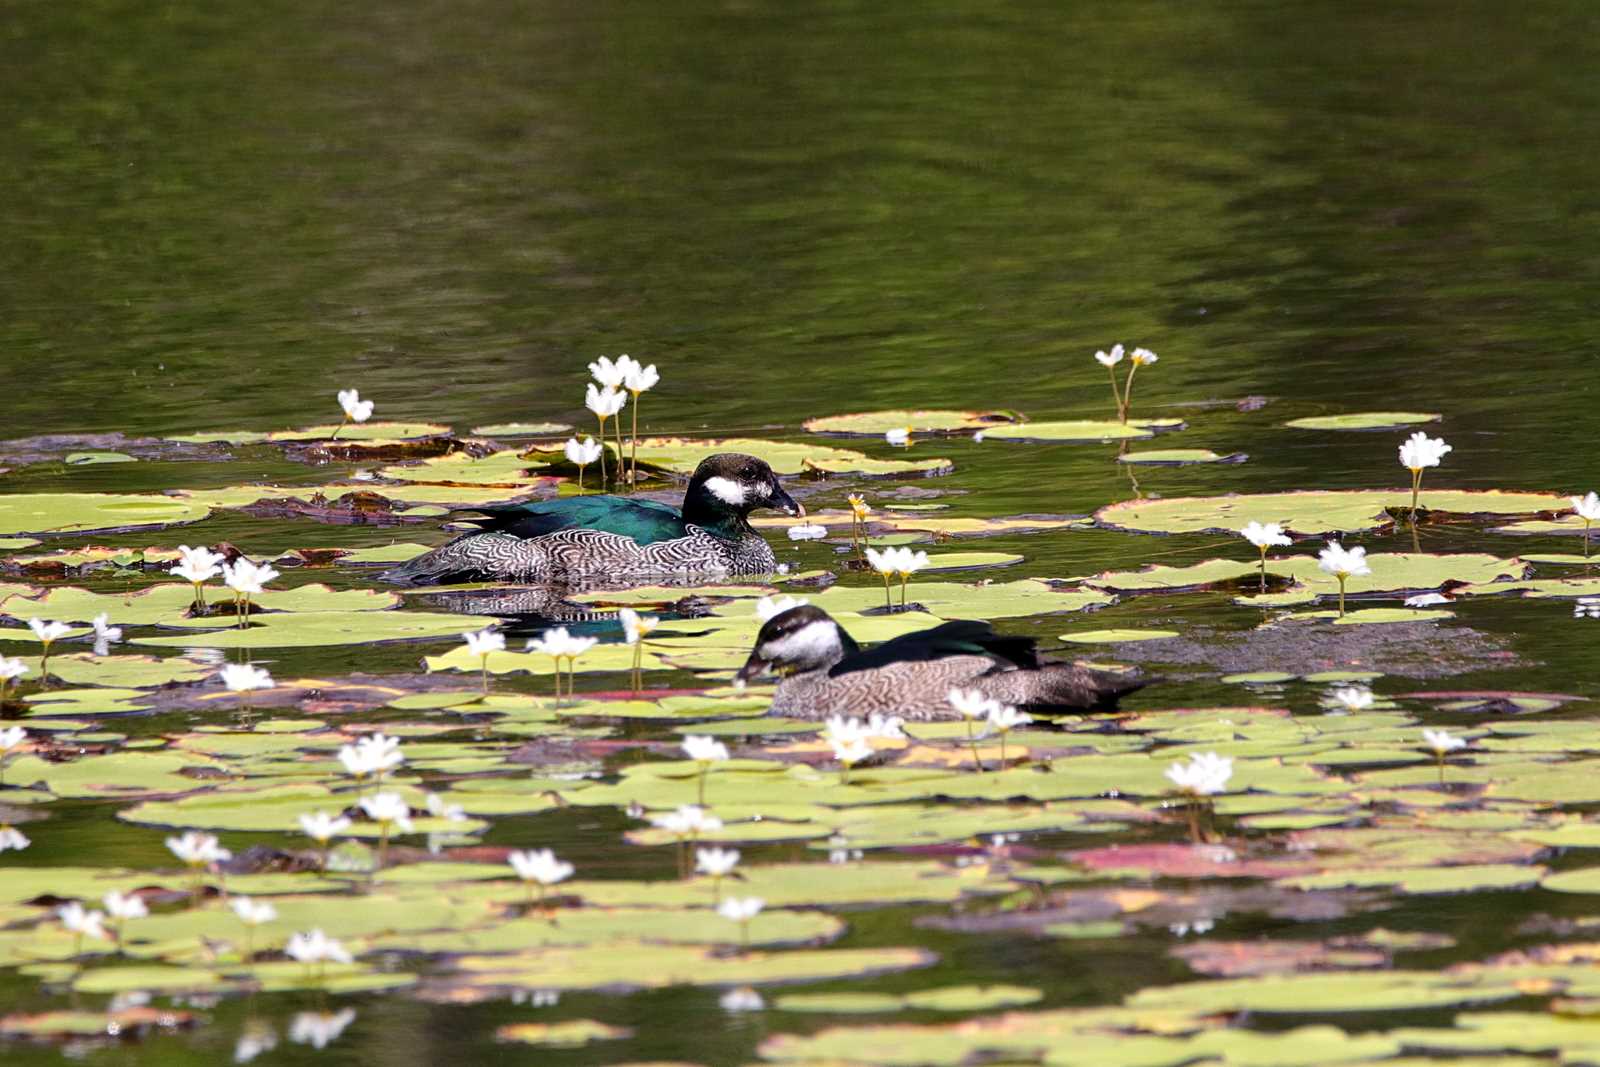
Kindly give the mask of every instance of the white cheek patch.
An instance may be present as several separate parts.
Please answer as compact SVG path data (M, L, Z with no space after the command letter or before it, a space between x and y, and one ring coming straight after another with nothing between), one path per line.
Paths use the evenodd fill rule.
M754 495L762 499L770 497L772 489L769 483L761 483L753 486Z
M746 501L746 492L743 486L732 480L718 476L708 478L704 484L706 489L721 502L734 506L743 505Z
M761 658L776 663L796 662L807 663L823 660L837 653L841 648L836 625L830 622L816 621L791 634L766 643L756 651Z

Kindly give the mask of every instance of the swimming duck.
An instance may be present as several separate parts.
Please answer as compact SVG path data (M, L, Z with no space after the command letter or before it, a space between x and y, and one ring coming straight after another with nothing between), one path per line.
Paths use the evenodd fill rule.
M770 573L776 565L773 550L746 520L756 508L768 508L792 515L804 515L804 509L784 490L769 465L755 456L720 452L701 461L688 484L681 510L649 499L599 495L461 509L478 528L380 575L389 582L415 585L475 581L545 581L604 577L634 579L690 574L745 575Z
M824 611L809 604L789 609L768 619L757 636L755 648L736 678L745 683L775 673L779 679L771 712L800 718L821 719L838 713L863 717L876 712L916 720L960 719L946 698L950 689L976 689L1003 703L1042 711L1109 707L1121 696L1144 685L1140 679L1039 659L1033 638L998 634L988 622L956 621L908 634L864 650Z

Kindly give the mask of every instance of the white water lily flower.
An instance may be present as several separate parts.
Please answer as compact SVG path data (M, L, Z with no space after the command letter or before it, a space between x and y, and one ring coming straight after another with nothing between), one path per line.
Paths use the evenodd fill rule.
M592 376L601 387L612 390L622 387L628 375L630 368L637 365L629 356L623 355L614 360L603 355L587 365Z
M818 524L801 524L788 527L787 534L791 540L796 541L818 540L827 536L828 531L826 526Z
M910 442L911 427L897 427L886 431L884 436L887 443L894 446L908 446Z
M280 576L279 572L268 563L256 564L241 557L232 564L222 564L221 571L226 586L238 593L248 595L261 594L264 590L264 585Z
M848 718L842 715L833 715L827 721L821 736L831 744L848 744L868 736L867 729L862 720L855 718Z
M519 879L525 882L534 882L547 887L558 883L570 877L576 871L572 864L558 859L551 849L514 851L506 857Z
M1282 526L1277 523L1264 524L1253 521L1246 524L1240 531L1241 536L1260 549L1288 546L1292 544L1292 539L1286 535Z
M528 640L525 647L528 651L537 652L559 658L575 658L586 652L596 644L599 639L592 637L575 637L564 627L548 630L534 638Z
M269 902L258 902L244 896L235 896L230 901L230 907L241 922L249 926L258 926L275 920L277 916L276 908Z
M592 437L587 437L581 443L574 437L568 439L564 447L564 452L567 460L575 465L582 467L594 462L599 459L602 451L602 446L594 441Z
M142 898L135 894L125 894L117 890L112 890L105 894L102 901L108 917L120 922L149 916L148 908Z
M430 816L453 822L460 822L467 821L468 817L461 805L451 803L437 793L429 792L424 796L424 805Z
M1399 446L1399 457L1402 464L1414 473L1419 472L1425 468L1438 466L1445 454L1454 449L1441 438L1429 438L1425 433L1418 431Z
M169 573L196 585L203 584L222 573L220 565L214 564L207 566L200 566L186 560L169 568Z
M21 851L30 846L31 840L22 833L11 826L0 826L0 852L11 850Z
M1232 772L1233 760L1213 752L1192 754L1188 763L1174 762L1166 769L1165 776L1174 783L1178 791L1192 797L1210 796L1224 792Z
M297 1013L291 1021L288 1033L290 1041L320 1050L338 1038L357 1016L355 1009L347 1008L335 1013L305 1011Z
M27 739L27 732L25 728L19 725L0 730L0 756L4 756L22 745Z
M338 751L337 756L347 773L356 778L361 778L374 774L379 775L400 765L406 759L399 749L399 739L380 734L361 737L354 745L344 745Z
M1440 605L1449 604L1453 602L1451 598L1442 594L1434 592L1429 592L1408 597L1403 602L1405 607L1414 608L1422 608Z
M896 573L904 577L908 577L912 574L928 566L931 561L926 551L918 550L914 552L908 548L900 548L896 566Z
M1124 346L1120 344L1114 344L1109 352L1102 350L1096 352L1094 358L1102 365L1110 368L1121 362L1124 357Z
M284 951L287 956L305 964L330 962L348 964L353 963L353 957L340 941L329 937L318 927L306 932L297 932L290 937Z
M638 644L658 627L661 621L660 617L643 615L631 608L621 608L618 613L618 617L623 627L626 643L630 645Z
M14 658L0 657L0 686L28 673L30 669L20 658Z
M766 1005L761 993L750 987L746 986L728 990L719 999L719 1006L725 1011L732 1013L750 1012L763 1010Z
M1373 704L1375 699L1374 695L1370 690L1363 687L1348 686L1335 689L1328 695L1333 701L1349 712L1359 712L1370 708Z
M258 1021L248 1022L235 1043L233 1060L234 1064L247 1064L252 1062L262 1054L277 1048L278 1038L276 1031L270 1026Z
M488 628L477 632L463 632L462 636L467 646L469 654L482 657L486 656L493 652L505 650L506 645L505 636L501 633Z
M889 739L904 739L905 735L902 728L904 721L900 716L887 716L875 712L870 714L864 726L864 735L869 738L875 737Z
M1347 550L1338 541L1330 542L1318 555L1318 564L1321 570L1342 579L1354 576L1371 575L1371 570L1366 561L1366 548L1358 547Z
M876 549L869 547L865 550L866 559L871 567L880 574L886 576L895 574L898 561L898 554L894 548Z
M1590 490L1586 496L1570 496L1571 505L1578 516L1590 522L1600 521L1600 494Z
M684 805L670 813L651 817L650 822L655 826L677 836L692 836L721 829L723 824L721 819L705 812L703 808L695 805Z
M68 633L71 627L64 623L57 621L47 622L40 618L36 617L28 619L28 625L41 642L48 644L58 639Z
M365 423L373 413L375 405L371 400L361 401L358 389L339 390L336 395L339 403L346 417L351 421L358 423Z
M599 418L604 419L617 415L627 402L627 394L610 387L603 390L598 389L591 382L586 390L585 406Z
M747 923L760 913L766 903L761 898L751 897L742 898L730 897L720 902L717 909L719 915L732 921L742 923Z
M1153 364L1158 361L1159 357L1154 352L1144 348L1135 348L1130 355L1130 362L1135 366L1147 366Z
M1451 735L1447 729L1438 729L1424 728L1422 733L1425 746L1440 757L1457 750L1465 748L1468 742L1464 739Z
M409 806L399 794L391 792L380 792L361 800L360 807L372 820L382 825L392 824L403 832L410 833L413 829Z
M843 740L830 739L834 759L847 767L866 759L873 755L874 749L864 737L856 737Z
M79 902L73 901L57 909L57 915L64 928L81 937L90 937L98 939L109 939L103 925L105 914L99 910L89 911Z
M980 690L964 690L958 688L947 691L947 701L951 707L969 720L987 719L999 706L998 702L990 698Z
M636 394L649 390L659 383L660 377L654 364L644 366L634 361L626 374L623 384L624 388L630 392Z
M324 846L332 837L345 833L353 824L349 818L342 816L331 816L324 812L319 811L309 814L302 814L297 818L304 834Z
M724 743L710 736L688 735L682 743L682 747L689 759L702 763L728 760L730 756L729 751Z
M177 550L180 555L180 563L185 564L197 569L204 569L212 567L219 567L227 559L224 554L216 552L204 546L196 546L180 545Z
M764 623L777 615L796 607L805 606L810 602L806 599L787 596L769 596L762 596L754 605L755 613L759 620Z
M226 664L219 673L224 686L231 692L243 692L274 687L274 681L267 670L246 664Z
M724 877L734 869L740 860L740 852L736 850L711 847L696 849L696 871L717 878Z
M231 851L222 847L215 835L197 831L189 831L178 837L167 837L165 843L178 859L193 867L207 866L233 858Z
M110 644L120 642L123 635L123 628L111 626L108 613L102 612L94 617L91 623L94 634L94 646L93 651L95 656L104 656L108 654Z
M1013 706L996 704L988 713L987 721L990 728L1003 733L1007 732L1019 726L1025 725L1034 721L1032 716L1022 712Z

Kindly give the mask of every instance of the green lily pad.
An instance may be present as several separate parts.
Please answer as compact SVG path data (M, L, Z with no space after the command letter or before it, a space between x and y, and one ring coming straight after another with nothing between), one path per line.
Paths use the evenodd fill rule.
M1410 490L1381 490L1373 491L1302 491L1267 494L1130 500L1101 508L1094 516L1102 527L1148 533L1235 532L1251 521L1282 523L1293 534L1347 533L1377 529L1393 521L1387 509L1402 511L1410 508ZM1492 490L1474 491L1431 489L1424 485L1421 504L1432 511L1463 516L1515 516L1570 507L1567 498L1544 494Z
M19 493L0 495L0 533L76 533L109 531L195 522L205 517L210 509L206 506L167 496L130 494L62 493Z
M1294 613L1288 615L1289 619L1327 620L1339 625L1351 625L1426 622L1440 621L1454 617L1452 612L1440 610L1393 608L1368 608L1348 611L1342 616L1335 610Z
M201 757L164 751L123 751L82 757L66 762L50 762L29 754L16 758L6 766L6 783L13 785L40 785L58 797L94 798L147 796L152 794L192 792L205 786L203 779L192 776L196 770L223 771L223 765Z
M1173 466L1222 463L1242 463L1248 457L1243 453L1220 454L1208 449L1168 449L1123 453L1116 457L1118 462L1140 465Z
M132 643L151 646L235 649L314 647L459 637L463 631L478 629L494 620L484 616L406 611L308 611L254 614L249 627L135 638Z
M1446 1007L1511 999L1521 994L1511 983L1460 980L1444 972L1398 970L1351 973L1279 975L1171 985L1141 990L1126 1000L1130 1007L1197 1011L1206 1013L1251 1011L1266 1014L1302 1014L1310 1008L1319 1013L1383 1011Z
M165 993L205 991L225 986L225 979L215 972L191 967L174 967L155 965L141 965L98 968L84 973L73 982L73 988L82 993L161 992Z
M417 422L369 422L363 423L349 423L342 426L335 422L298 430L275 431L268 434L267 439L274 442L327 440L337 431L336 441L359 441L368 443L378 441L400 441L451 434L451 427L440 424Z
M572 425L556 422L511 422L493 424L472 428L472 434L478 436L543 436L565 434L573 429Z
M1014 425L1002 425L984 429L985 440L1011 440L1054 443L1089 443L1113 440L1150 438L1157 433L1182 429L1186 425L1181 418L1150 419L1136 419L1126 423L1110 420L1074 420L1033 422Z
M383 564L407 561L430 550L431 546L415 543L403 542L385 546L378 546L349 550L337 560L342 564Z
M880 437L891 429L909 428L913 435L944 435L964 433L1006 424L1015 424L1024 421L1017 413L1008 411L979 412L946 410L893 410L812 418L801 424L808 432L844 436L865 436Z
M633 1031L626 1028L611 1026L594 1020L580 1019L551 1023L519 1023L500 1026L496 1031L496 1038L501 1041L546 1047L575 1048L597 1041L622 1039L632 1036Z
M69 466L82 466L106 464L136 462L134 457L121 452L106 451L102 452L75 452L67 454L62 461Z
M426 459L418 463L385 467L377 472L379 477L392 480L428 483L471 485L502 485L513 488L536 483L536 478L527 477L530 470L549 467L541 461L525 458L518 450L504 450L480 457L458 452Z
M1024 557L1017 553L972 551L964 552L930 553L930 561L924 571L931 572L980 569L994 567L1010 566L1022 562Z
M1075 643L1094 644L1106 644L1166 639L1180 636L1179 632L1166 630L1120 629L1104 629L1077 632L1059 635L1061 640Z
M1296 419L1283 423L1287 427L1314 430L1383 430L1433 422L1442 418L1439 414L1393 411L1380 411L1327 416L1319 416Z
M690 474L705 457L722 452L746 453L764 460L780 475L794 475L810 472L826 474L852 474L864 477L929 476L949 473L954 465L947 459L876 459L859 452L804 442L794 443L742 438L715 440L697 440L678 438L646 438L639 442L638 459L641 464L683 474Z

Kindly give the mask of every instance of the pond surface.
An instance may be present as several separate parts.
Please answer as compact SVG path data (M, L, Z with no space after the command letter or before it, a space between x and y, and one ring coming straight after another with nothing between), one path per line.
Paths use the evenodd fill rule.
M1368 523L1345 538L1378 557L1354 608L1398 608L1405 594L1472 583L1433 620L1351 626L1284 616L1334 606L1327 581L1283 571L1255 604L1252 575L1132 592L1126 571L1256 557L1225 521L1164 537L1087 523L940 541L917 520L1090 515L1116 502L1319 489L1405 491L1395 447L1416 426L1359 432L1286 428L1289 420L1372 410L1423 412L1454 448L1423 488L1566 494L1598 488L1594 295L1600 288L1595 10L1580 3L1409 5L1154 4L405 3L336 9L281 3L86 3L17 6L1 31L0 366L8 372L0 492L194 495L195 524L74 536L0 513L8 559L93 544L135 549L228 541L252 557L442 541L435 507L398 526L243 513L236 505L342 483L399 496L384 457L299 456L271 443L176 447L153 439L334 423L336 389L358 387L384 419L472 429L515 420L593 426L581 403L588 359L627 351L662 369L640 424L650 435L739 436L954 465L940 478L795 480L810 511L836 517L854 491L933 552L1008 552L1015 565L916 576L909 595L939 617L994 617L971 583L1041 579L997 623L1059 649L1062 636L1112 629L1177 632L1179 638L1064 647L1159 676L1112 725L1079 717L1014 738L1035 771L971 774L956 735L931 736L920 758L842 784L817 745L818 801L765 813L795 834L753 830L771 763L723 772L730 839L771 901L747 957L676 880L675 851L627 813L629 781L652 809L692 800L693 782L638 769L675 758L679 727L753 712L722 687L739 649L694 642L645 671L646 699L710 695L623 718L587 701L627 696L626 656L578 673L582 716L550 709L548 665L493 676L494 703L474 703L475 663L423 663L460 647L451 619L420 640L224 647L209 660L166 639L195 631L180 604L142 614L132 594L172 579L123 567L57 576L9 570L3 654L38 659L25 622L38 589L89 589L73 624L109 604L134 653L166 657L129 682L82 662L51 685L79 696L60 712L33 698L7 709L43 749L8 764L0 808L33 842L0 856L0 1015L107 1010L107 945L77 972L47 906L112 887L158 889L128 948L193 1025L119 1040L3 1040L7 1062L164 1063L564 1063L1259 1063L1472 1062L1595 1063L1600 1040L1562 1030L1596 1003L1592 860L1600 622L1575 525L1504 534L1508 523L1561 519L1555 506ZM341 898L374 906L324 922L361 954L351 993L266 961L285 991L240 993L238 928L210 925L162 840L187 822L174 797L334 785L336 745L377 724L406 738L404 783L467 799L472 831L439 844L469 869L426 866L421 837L398 839L393 885L331 878ZM1118 461L1123 445L915 436L912 448L804 433L807 417L901 408L1020 411L1035 423L1113 417L1109 386L1092 353L1120 340L1161 354L1138 378L1133 414L1185 423L1141 448L1206 448L1245 462L1145 467ZM258 866L229 876L286 915L259 943L276 950L323 881L290 827L238 828L235 808L214 828ZM1235 790L1216 805L1221 851L1195 850L1159 773L1175 758L1211 749L1236 757ZM565 934L527 917L502 852L549 846L579 868ZM386 607L372 566L287 566L275 590L329 585L273 612ZM848 539L798 543L766 528L790 574L833 570L841 598L878 580L847 569ZM280 683L249 730L210 677L220 656L266 666ZM588 1020L619 1029L558 1050L497 1040L498 1027ZM792 760L809 737L760 722L724 729L740 757ZM894 795L906 821L876 839L865 801L915 765L952 780ZM629 914L621 974L591 974L607 934L581 925L607 901ZM943 1030L831 1032L836 1027L940 1026L1022 1012L968 1047ZM1330 673L1371 685L1376 708L1329 717ZM1327 525L1287 506L1300 540L1274 557L1314 557ZM1438 778L1422 727L1472 738ZM902 995L997 983L1019 991L934 1005ZM1039 1013L1127 1004L1144 1014L1044 1024ZM1264 1046L1201 1039L1337 1026ZM1449 557L1413 581L1395 552ZM470 504L473 493L423 490L403 503ZM63 463L80 452L122 452L135 462ZM712 618L750 617L747 589ZM1268 975L1262 986L1221 989L1227 974ZM843 829L846 863L828 863L828 836ZM1088 590L1097 611L1048 601Z

